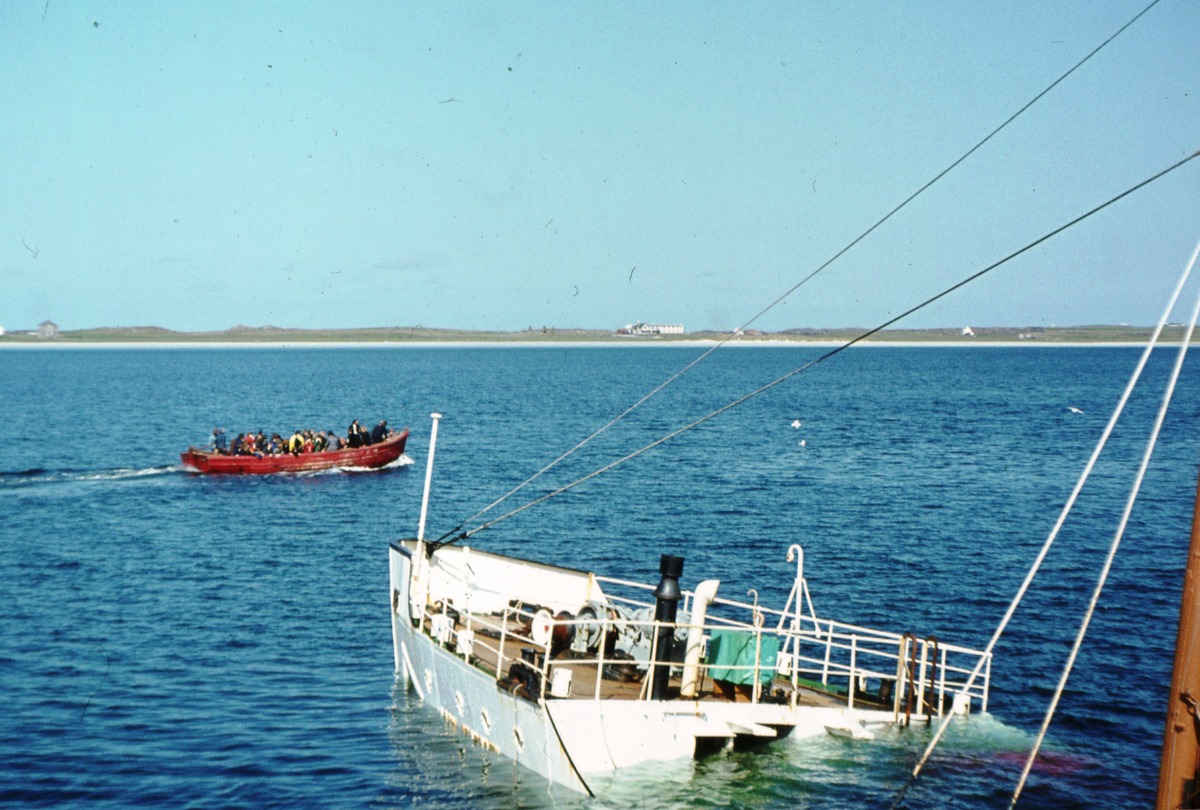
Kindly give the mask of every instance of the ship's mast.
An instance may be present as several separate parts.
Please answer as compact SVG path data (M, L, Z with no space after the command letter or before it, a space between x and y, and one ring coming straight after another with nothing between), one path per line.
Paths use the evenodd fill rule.
M1200 807L1200 675L1200 555L1200 483L1198 483L1187 564L1185 573L1173 673L1166 719L1162 757L1155 810L1169 810Z

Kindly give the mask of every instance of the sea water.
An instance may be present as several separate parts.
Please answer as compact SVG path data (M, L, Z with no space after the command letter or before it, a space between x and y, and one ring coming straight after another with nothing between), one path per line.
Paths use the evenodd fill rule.
M873 741L786 739L754 752L643 766L597 782L595 800L561 792L447 727L393 672L387 578L387 541L416 534L432 410L442 413L429 514L431 536L450 530L615 416L701 352L696 346L60 349L0 350L0 805L120 807L858 807L887 806L928 738L928 729L885 730ZM800 542L817 615L982 648L1057 516L1139 355L1128 348L863 348L841 354L615 469L471 537L472 546L653 583L662 552L685 556L684 587L717 577L723 597L738 598L754 587L763 604L782 609L795 572L786 548ZM1148 805L1154 792L1200 444L1200 367L1189 361L1100 607L1020 806L1133 808ZM1060 671L1126 497L1172 358L1160 350L1034 587L996 651L989 711L956 723L904 806L1004 807ZM728 347L719 352L471 527L589 473L816 357L813 347ZM240 477L197 477L178 467L178 452L205 444L214 425L237 432L344 429L354 419L412 428L406 462L383 471Z

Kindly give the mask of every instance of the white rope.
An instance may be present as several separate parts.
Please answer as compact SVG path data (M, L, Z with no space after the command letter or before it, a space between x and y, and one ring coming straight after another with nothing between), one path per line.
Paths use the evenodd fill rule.
M1047 731L1081 646L1121 541L1152 455L1175 388L1200 311L1200 295L1198 295L1185 336L1181 344L1150 436L1118 527L1114 536L1084 617L1033 747L1029 754L1009 806L1011 810L1016 804ZM1189 271L1200 250L1199 243L1189 265Z
M853 338L809 362L675 431L595 471L487 522L460 534L447 542L452 543L462 540L577 486L626 462L778 385L796 375L850 348L985 275L1048 240L1188 163L1200 155L1198 150L1166 168L1013 252L1007 256L967 277L883 323ZM436 546L444 545L443 541L460 530L465 525L466 521L438 538ZM1162 327L1161 321L1155 333L1155 340Z
M489 511L521 490L572 454L603 433L700 362L732 339L738 332L730 333L691 362L671 376L607 423L566 451L515 487L469 517L461 521L458 529Z
M611 427L743 331L854 247L916 198L964 161L1110 43L1160 1L1152 1L1107 39L1095 48L962 155L902 201L839 251L754 315L740 327L730 332L717 343L667 379L617 416L496 500L461 522L457 528L448 532L447 536L495 507L522 489Z
M974 281L1140 189L1200 156L1200 149L1174 164L1142 181L1015 251L868 331L862 333L811 361L756 389L726 405L597 470L460 535L450 542L463 539L575 487L634 458L778 385L796 375L848 349ZM440 540L459 530L457 528L444 534ZM1154 336L1160 333L1164 322L1160 322Z
M1181 275L1165 308L1127 384L1081 474L1042 547L996 628L983 653L960 692L964 694L973 686L1048 553L1113 430L1141 374L1189 276L1200 252L1200 243ZM948 713L943 718L937 730L892 805L893 810L898 807L908 789L918 776L942 737L954 715Z

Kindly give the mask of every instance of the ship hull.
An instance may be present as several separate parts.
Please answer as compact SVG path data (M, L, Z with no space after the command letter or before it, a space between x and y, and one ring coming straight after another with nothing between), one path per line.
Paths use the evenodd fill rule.
M462 658L414 628L409 606L412 557L408 549L392 545L390 551L390 576L392 588L392 627L396 671L399 676L406 678L425 704L438 712L453 726L482 746L497 752L538 774L553 784L562 785L573 791L591 795L591 791L571 761L544 706L499 690L492 676L469 665Z
M846 707L689 700L595 700L576 695L568 698L526 697L504 689L493 674L467 660L469 656L456 652L453 642L441 642L423 629L414 606L431 598L428 593L413 594L414 545L410 541L389 544L391 612L395 672L406 680L426 705L440 713L449 723L476 742L511 759L553 783L591 796L593 786L622 769L650 762L694 758L730 745L767 743L790 735L800 737L842 733L846 736L870 736L864 726L894 722L895 713ZM471 550L470 568L482 573L489 563L481 552ZM531 563L487 554L515 568ZM465 556L465 549L452 548L439 553L439 560L445 552Z

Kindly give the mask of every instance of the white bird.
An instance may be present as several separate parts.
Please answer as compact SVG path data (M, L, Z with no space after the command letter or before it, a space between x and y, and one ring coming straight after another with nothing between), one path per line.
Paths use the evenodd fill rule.
M799 442L799 446L801 447L805 447L806 445L806 440L802 440Z
M1068 406L1068 410L1073 413L1080 414L1085 413L1081 409L1072 406Z
M802 425L801 421L797 419L791 423L791 426L795 429L799 429Z

